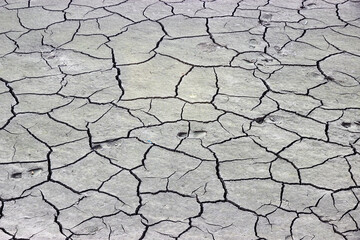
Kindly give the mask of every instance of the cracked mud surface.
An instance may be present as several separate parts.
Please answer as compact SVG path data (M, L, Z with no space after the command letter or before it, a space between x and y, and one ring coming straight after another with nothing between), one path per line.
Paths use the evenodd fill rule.
M360 0L235 0L218 1L204 0L0 0L0 239L61 240L143 239L150 240L190 239L257 240L360 239L360 93Z

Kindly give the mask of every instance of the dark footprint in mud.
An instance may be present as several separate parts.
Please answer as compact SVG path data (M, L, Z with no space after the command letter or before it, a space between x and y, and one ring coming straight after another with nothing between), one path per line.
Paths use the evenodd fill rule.
M92 148L94 150L98 150L102 149L102 147L99 143L98 145L93 145Z
M201 131L194 131L190 132L189 137L190 138L202 138L206 136L207 132L205 131L199 130Z
M202 138L208 133L205 131L199 130L201 131L191 131L189 135L188 134L187 132L179 132L177 135L177 137L182 139L187 137L192 138Z
M19 179L25 177L25 178L30 177L35 177L39 175L40 175L43 170L42 168L34 168L29 170L25 173L27 174L23 174L22 172L16 172L11 174L10 177L14 179Z
M17 179L22 178L22 173L19 172L11 174L11 178Z
M115 148L121 146L123 142L122 140L115 140L111 141L105 142L98 144L94 144L92 147L92 149L97 150L104 149Z
M260 19L260 24L264 25L265 26L269 25L273 15L271 14L265 13L263 14L262 14L260 18L261 20Z
M255 39L250 39L249 42L249 47L252 49L256 48L259 44L259 42Z
M349 122L342 122L341 125L346 128L347 128L351 127L351 123Z
M188 135L188 133L186 132L179 132L177 135L178 138L182 139L187 137Z
M35 168L28 171L28 173L32 176L37 176L44 170L41 168Z

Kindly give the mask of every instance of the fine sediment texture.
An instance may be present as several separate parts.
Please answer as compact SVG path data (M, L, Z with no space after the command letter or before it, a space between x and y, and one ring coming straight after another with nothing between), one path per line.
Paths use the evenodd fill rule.
M311 240L360 240L360 91L360 0L120 0L0 0L0 239L63 240L169 240L173 239L184 240Z

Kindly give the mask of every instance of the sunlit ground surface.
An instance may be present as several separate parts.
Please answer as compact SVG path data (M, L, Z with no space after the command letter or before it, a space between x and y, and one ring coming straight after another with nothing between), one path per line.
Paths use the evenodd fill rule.
M107 0L0 0L0 240L15 239L48 240L128 240L135 239L158 240L252 240L317 240L360 239L360 33L360 1L356 0L273 0L214 1L186 0L141 0L135 1Z

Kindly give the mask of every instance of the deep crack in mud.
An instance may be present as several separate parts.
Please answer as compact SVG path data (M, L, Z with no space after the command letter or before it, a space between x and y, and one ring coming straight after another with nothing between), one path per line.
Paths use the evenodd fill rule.
M0 239L62 240L141 239L148 240L193 239L240 240L360 239L360 41L360 1L356 0L225 0L63 0L0 0Z

